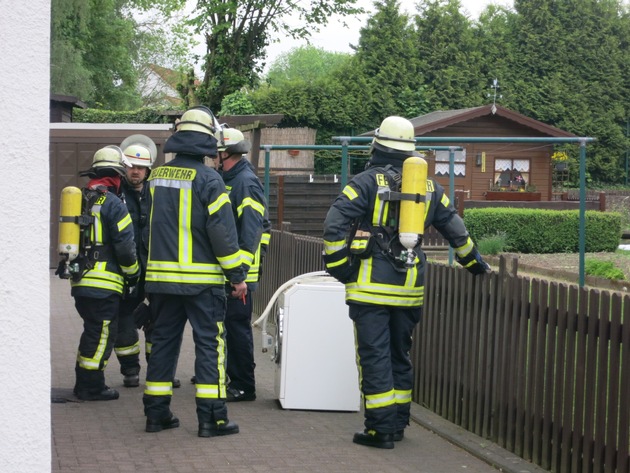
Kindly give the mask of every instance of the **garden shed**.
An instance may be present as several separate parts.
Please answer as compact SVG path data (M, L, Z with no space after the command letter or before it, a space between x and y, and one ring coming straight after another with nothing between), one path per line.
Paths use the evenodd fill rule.
M554 173L563 172L556 170L551 158L554 152L554 144L505 142L497 143L436 143L426 145L461 146L464 150L455 152L455 191L463 191L467 199L478 200L552 200L552 188ZM414 126L416 137L576 137L576 135L546 124L500 106L492 104L465 109L433 112L410 120ZM449 151L437 151L427 155L429 166L429 175L433 177L448 190L449 186Z

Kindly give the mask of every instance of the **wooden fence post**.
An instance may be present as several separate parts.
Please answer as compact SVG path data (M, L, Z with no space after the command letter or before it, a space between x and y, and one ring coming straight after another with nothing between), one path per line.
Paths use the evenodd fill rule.
M455 201L453 204L455 207L459 216L463 219L464 213L464 198L466 194L466 192L461 190L455 190Z

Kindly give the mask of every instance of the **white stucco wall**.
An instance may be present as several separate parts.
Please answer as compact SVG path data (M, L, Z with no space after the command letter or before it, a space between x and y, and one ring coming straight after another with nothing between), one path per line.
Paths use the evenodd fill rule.
M50 277L48 266L49 204L49 44L50 0L12 1L0 0L0 103L4 118L0 134L0 383L0 394L2 419L0 423L0 472L51 472L50 394L51 384L49 324L49 299Z

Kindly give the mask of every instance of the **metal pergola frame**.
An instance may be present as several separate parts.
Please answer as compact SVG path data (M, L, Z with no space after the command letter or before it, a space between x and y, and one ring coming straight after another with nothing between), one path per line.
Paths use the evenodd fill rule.
M580 184L579 225L579 286L583 287L585 283L585 240L586 184L586 144L596 140L591 137L416 137L416 150L449 150L449 198L454 202L454 161L455 151L463 150L462 143L544 143L548 144L577 143L579 147L579 180ZM346 187L348 176L348 150L366 150L371 147L364 145L354 145L350 143L371 143L374 137L344 136L334 136L331 141L342 143L338 145L261 145L260 149L265 151L265 196L268 200L269 192L270 151L295 149L300 150L340 150L342 154L340 188ZM421 146L420 143L457 143L457 145L445 146ZM449 247L449 264L452 264L453 256L453 250Z

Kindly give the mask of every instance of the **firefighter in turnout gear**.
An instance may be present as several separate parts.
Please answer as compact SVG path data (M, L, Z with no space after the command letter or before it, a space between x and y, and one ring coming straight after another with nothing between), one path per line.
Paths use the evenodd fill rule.
M145 299L144 286L148 249L148 223L150 207L150 199L147 180L152 166L157 154L156 144L148 137L144 135L130 135L121 144L121 148L130 165L126 170L126 175L122 182L123 196L133 224L136 250L141 267L141 275L133 291L122 300L119 308L118 331L114 350L120 365L120 369L125 387L139 387L140 361L139 363L140 346L138 332L133 315L134 311Z
M81 279L73 279L71 293L75 300L75 305L85 324L80 340L75 370L76 378L74 393L81 400L113 400L119 397L118 392L105 385L104 371L113 348L116 337L119 307L123 294L136 283L140 270L136 255L132 220L126 207L119 197L122 178L125 174L124 155L118 146L108 146L97 151L93 157L92 168L80 174L91 178L83 190L89 213L94 219L88 228L90 248L87 252L87 263Z
M219 143L218 154L214 159L215 166L220 172L229 195L238 233L238 243L247 274L246 279L248 290L244 300L228 296L225 322L227 355L226 364L226 371L229 381L227 389L227 402L256 400L255 381L255 369L253 335L251 323L252 311L252 292L257 288L262 259L266 253L269 244L271 227L263 188L250 163L243 157L251 150L251 145L239 130L223 126L223 142Z
M353 436L354 443L380 448L394 448L394 442L402 440L409 421L413 382L412 367L409 356L412 332L422 313L426 259L419 242L412 250L411 265L408 261L409 250L401 244L398 232L400 200L408 197L401 193L398 200L385 198L400 191L399 184L404 161L416 155L413 124L404 118L392 116L383 120L372 142L371 157L366 170L354 177L332 204L324 223L324 261L328 272L346 285L346 301L355 329L357 357L364 408L365 428ZM463 223L440 185L429 178L426 182L426 197L419 193L416 202L424 201L424 227L434 226L449 242L456 252L458 262L473 274L482 274L490 270L476 249Z
M226 402L225 355L225 330L224 325L226 301L225 280L230 282L231 296L241 299L247 292L246 273L242 265L237 233L229 197L219 173L204 165L204 157L217 155L217 141L215 134L220 134L220 127L209 109L201 106L186 111L175 127L175 132L165 143L164 152L176 153L175 158L166 165L153 169L149 179L152 207L150 219L149 246L145 290L149 293L155 321L143 400L147 432L157 432L179 426L179 421L170 410L173 374L186 322L190 322L195 343L196 404L200 438L239 433L238 425L229 421Z

